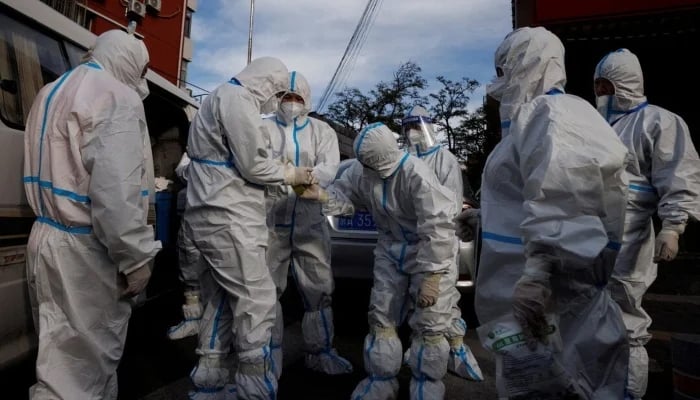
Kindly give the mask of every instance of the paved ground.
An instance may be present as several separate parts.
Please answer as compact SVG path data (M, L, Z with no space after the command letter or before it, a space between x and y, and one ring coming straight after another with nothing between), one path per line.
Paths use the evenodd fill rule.
M301 315L298 302L293 291L285 297L285 319L287 324L284 347L285 357L285 366L279 389L278 399L305 399L314 400L349 399L356 384L365 376L362 365L362 343L367 330L366 315L369 286L358 282L338 282L336 302L336 345L340 353L351 361L356 369L351 375L330 377L307 370L304 366L300 350L301 342L299 319ZM469 329L466 340L479 362L485 377L485 382L469 382L451 375L445 377L446 400L477 399L497 399L494 383L495 366L491 355L481 347L474 329ZM670 351L669 343L670 337L666 332L657 332L659 339L653 340L647 346L651 357L657 361L651 374L647 400L664 400L673 398ZM139 400L187 399L186 393L192 388L187 375L187 370L177 379L152 391L146 392L141 389L141 393L147 393ZM182 353L176 359L190 358L192 366L195 360L191 355L195 345L194 341L185 340L178 344L177 351ZM410 369L403 367L399 376L400 384L400 399L408 399L408 387L410 379ZM476 326L470 295L466 294L462 301L465 318L470 326ZM400 333L406 345L408 332L404 328ZM675 306L665 305L677 314L683 311ZM123 380L123 386L138 387ZM125 397L126 392L122 391L121 399L130 399L134 397ZM337 299L353 299L353 301L341 301Z
M349 399L356 384L365 377L362 355L363 340L367 330L366 314L369 295L369 283L361 281L344 281L337 284L335 305L336 335L336 346L340 354L346 357L354 366L354 373L342 376L330 377L309 370L304 367L303 356L300 350L302 342L299 320L302 314L296 292L290 290L283 300L285 307L284 373L279 386L278 399L303 399L316 400ZM181 363L184 370L178 379L150 391L137 381L142 381L145 371L135 371L125 372L129 364L139 368L148 363L151 357L146 356L146 360L136 360L132 350L121 369L120 399L132 399L135 392L148 393L138 398L142 400L187 400L187 392L192 389L187 373L196 360L193 354L196 344L194 340L187 339L170 346L170 368L174 368L176 364ZM486 377L485 382L470 382L450 375L445 378L448 399L496 399L493 377L496 369L490 355L478 343L475 330L469 330L466 340L477 358ZM410 368L403 367L399 376L400 384L400 399L407 399L410 379ZM140 356L154 351L153 346L140 348ZM408 331L404 328L400 333L406 345L408 342ZM150 378L151 381L161 381L166 378L162 374ZM188 360L189 366L182 363L183 358ZM464 300L469 302L468 295ZM469 315L468 320L474 317Z
M131 322L125 355L119 370L120 384L120 400L137 400L186 399L190 384L188 375L196 360L194 349L196 345L194 338L173 342L164 339L165 329L179 318L179 300L176 296L162 298L136 311ZM351 282L338 282L334 307L336 311L336 345L340 353L348 358L355 367L355 373L345 376L329 377L312 372L304 368L300 352L301 345L299 321L301 316L298 296L292 289L285 297L286 336L284 346L286 358L284 376L280 382L279 399L325 399L348 399L354 387L364 376L362 365L362 342L367 331L366 314L369 291L368 283ZM700 333L700 301L691 296L667 298L659 295L649 297L645 304L656 320L654 339L647 346L650 356L657 361L650 376L649 390L645 400L673 398L670 349L671 329L676 332ZM494 365L490 355L479 345L472 327L476 325L470 298L466 295L461 304L470 328L466 340L477 358L486 377L484 383L466 382L451 375L445 378L447 389L446 399L495 399L494 379ZM1 399L23 400L27 398L27 390L34 380L32 360L10 370L0 373L0 386L3 392ZM400 399L407 399L410 374L408 368L403 368L399 377L401 386ZM404 329L400 333L406 344L408 332Z
M355 367L355 371L351 375L330 377L307 370L304 366L302 355L299 350L301 342L300 323L287 327L284 347L285 357L284 375L280 381L278 399L307 399L312 400L349 399L355 384L365 377L362 365L361 343L352 337L344 336L338 336L338 351L349 359ZM444 381L447 389L447 399L496 399L493 383L494 365L487 353L477 346L473 334L467 337L487 377L484 382L469 382L451 375L447 376ZM141 400L185 400L189 397L185 394L192 388L189 379L184 377L141 398ZM401 388L400 399L407 399L410 376L410 370L404 366L399 377Z

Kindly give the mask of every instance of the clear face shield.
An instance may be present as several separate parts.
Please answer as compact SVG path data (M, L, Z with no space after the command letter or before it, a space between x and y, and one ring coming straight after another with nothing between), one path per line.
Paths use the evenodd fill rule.
M420 151L425 151L433 147L437 144L436 136L434 130L432 121L430 118L422 116L410 116L402 119L402 134L411 149L417 149Z

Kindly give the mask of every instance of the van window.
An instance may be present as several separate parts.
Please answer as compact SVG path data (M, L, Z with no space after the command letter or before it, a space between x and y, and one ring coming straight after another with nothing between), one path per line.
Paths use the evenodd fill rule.
M71 67L75 67L82 63L83 58L87 52L81 48L72 44L69 42L64 42L65 44L66 52L68 56L70 63Z
M13 19L9 16L0 14L0 116L6 125L19 129L23 129L28 114L38 91L46 84L57 79L64 72L70 67L62 52L61 43Z

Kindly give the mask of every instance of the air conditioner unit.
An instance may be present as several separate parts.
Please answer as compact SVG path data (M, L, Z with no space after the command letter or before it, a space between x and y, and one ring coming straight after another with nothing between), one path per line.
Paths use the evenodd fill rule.
M128 0L127 9L127 13L131 13L139 16L140 17L145 17L146 13L146 7L144 3L138 0Z
M145 2L146 6L156 12L161 12L162 0L145 0Z

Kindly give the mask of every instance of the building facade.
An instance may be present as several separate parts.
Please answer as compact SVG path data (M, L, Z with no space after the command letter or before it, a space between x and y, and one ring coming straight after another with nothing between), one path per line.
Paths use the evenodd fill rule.
M87 29L98 35L110 29L127 29L130 20L137 21L136 35L144 40L150 55L150 68L184 90L186 85L188 65L192 58L193 48L190 36L192 24L192 17L197 7L197 0L40 0L70 18Z

